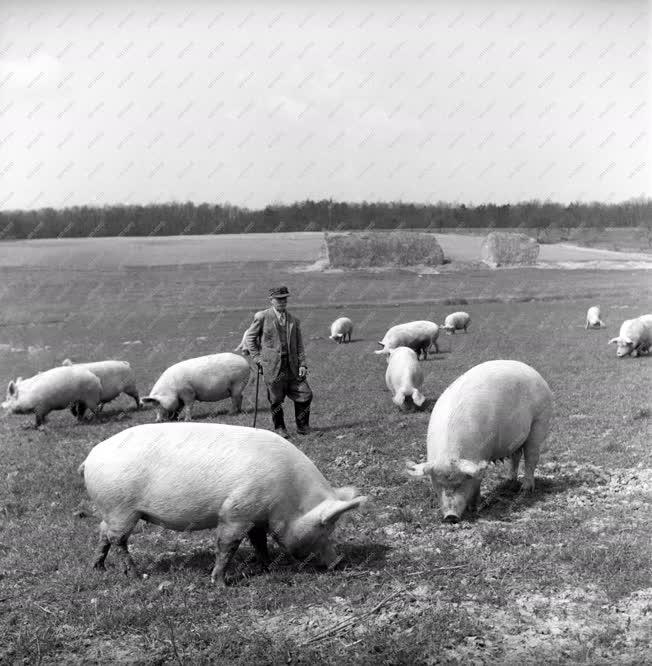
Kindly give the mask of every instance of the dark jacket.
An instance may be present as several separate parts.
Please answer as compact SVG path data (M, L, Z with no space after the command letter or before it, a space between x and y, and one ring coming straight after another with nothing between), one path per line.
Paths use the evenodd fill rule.
M269 308L255 313L253 322L246 333L245 342L254 362L261 362L264 377L267 382L272 382L279 376L281 365L281 334L277 316L273 308ZM298 371L300 366L306 366L305 354L299 320L286 311L286 319L289 369L294 378L298 378Z

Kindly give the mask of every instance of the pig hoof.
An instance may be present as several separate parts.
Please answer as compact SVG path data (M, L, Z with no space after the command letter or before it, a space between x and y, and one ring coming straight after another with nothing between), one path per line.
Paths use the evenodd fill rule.
M523 480L521 487L521 492L525 494L530 494L534 492L534 482L532 481L527 480Z
M226 589L227 587L226 582L222 576L218 576L211 576L211 584L218 588Z
M104 562L100 561L96 561L98 562L94 562L93 567L94 569L102 572L106 571L106 568Z

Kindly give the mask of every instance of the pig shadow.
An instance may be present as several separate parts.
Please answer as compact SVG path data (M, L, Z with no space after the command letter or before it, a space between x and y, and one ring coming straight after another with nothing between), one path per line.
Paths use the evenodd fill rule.
M230 406L226 406L221 408L215 408L205 407L204 409L193 407L192 414L192 420L203 420L222 417L226 416L235 417L246 415L253 415L254 411L253 401L251 405L244 404L241 412L234 414L230 413ZM258 414L271 411L266 399L264 400L268 404L262 405L262 395L259 399ZM180 420L184 420L185 416L185 412L180 415Z
M136 409L135 407L123 408L114 407L116 408L108 409L104 408L100 413L95 415L92 419L86 420L80 423L84 425L104 424L108 422L127 420L131 420L133 413L149 411L142 409Z
M535 476L535 490L530 493L521 493L521 481L514 482L510 479L503 480L483 495L476 513L464 517L474 523L478 518L499 520L508 522L511 516L515 516L538 503L542 498L563 493L575 487L587 484L585 479L562 476L555 478L540 478Z
M269 549L271 561L266 569L257 557L253 549L243 543L234 556L228 568L226 577L228 585L236 585L248 579L280 572L297 573L304 572L323 573L329 568L314 565L308 560L301 561L293 558L270 540ZM345 569L380 569L384 567L389 546L377 543L355 544L334 544L340 560L330 570L339 571ZM165 574L174 571L188 569L202 571L208 575L215 564L215 550L198 549L186 554L167 554L158 558L154 562L142 564L140 569L154 575Z

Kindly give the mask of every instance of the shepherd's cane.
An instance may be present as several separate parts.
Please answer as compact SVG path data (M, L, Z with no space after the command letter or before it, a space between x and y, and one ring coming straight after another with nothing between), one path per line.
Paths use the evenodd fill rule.
M262 371L261 367L256 364L257 372L256 386L255 393L255 404L254 411L253 428L257 427L256 426L257 415L258 407L259 381Z

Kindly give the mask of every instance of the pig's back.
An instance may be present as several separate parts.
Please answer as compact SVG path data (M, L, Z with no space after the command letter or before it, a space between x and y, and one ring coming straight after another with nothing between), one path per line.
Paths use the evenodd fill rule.
M547 384L536 370L521 362L508 360L496 360L477 365L455 380L444 392L435 405L428 428L428 460L443 460L456 457L474 460L501 458L514 451L527 438L534 420L551 407L552 395Z
M310 481L318 485L328 484L312 462L295 447L273 433L245 427L202 423L166 423L140 425L126 430L97 445L90 453L84 463L84 479L89 494L100 508L109 511L121 504L143 514L152 522L158 522L174 529L199 529L213 525L226 503L237 504L242 513L252 517L272 501L274 493L300 494L302 485Z

